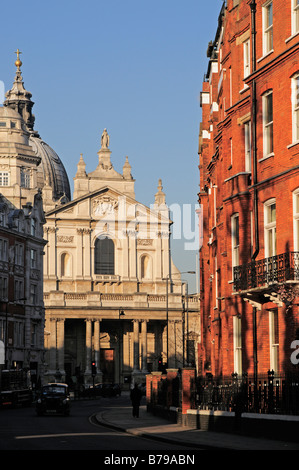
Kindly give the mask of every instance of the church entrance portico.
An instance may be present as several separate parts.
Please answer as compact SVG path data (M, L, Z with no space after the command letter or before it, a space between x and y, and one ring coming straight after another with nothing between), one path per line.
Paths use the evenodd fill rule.
M167 330L165 320L148 319L151 315L155 317L155 312L134 312L121 309L110 311L104 316L103 312L97 313L80 310L80 315L85 314L87 318L63 318L53 309L49 317L47 327L51 333L47 338L46 375L48 381L55 380L59 377L63 380L72 384L78 382L85 385L91 385L95 383L119 383L126 388L133 382L144 382L146 374L167 365ZM184 340L182 326L182 311L172 313L168 330L171 335L169 339L169 367L179 368L183 366ZM96 367L96 375L92 373L92 362ZM160 312L161 318L165 316L165 312ZM111 320L109 317L120 317ZM121 310L122 316L118 315Z

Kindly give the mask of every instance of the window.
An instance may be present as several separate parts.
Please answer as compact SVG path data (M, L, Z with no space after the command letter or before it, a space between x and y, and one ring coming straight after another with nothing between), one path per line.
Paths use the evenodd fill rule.
M234 345L233 343L234 353L234 372L241 376L242 372L242 348L241 327L241 317L237 316L233 316L233 339Z
M239 214L234 214L231 218L231 227L232 247L232 267L239 266Z
M266 3L263 7L263 52L265 56L268 53L273 50L273 6L272 1Z
M37 303L37 285L33 284L31 284L30 287L30 303L34 305L38 304Z
M0 186L9 186L9 173L7 172L0 172Z
M245 171L247 172L251 172L251 125L250 121L244 123L244 136L245 154Z
M269 310L269 332L270 354L270 369L277 373L279 365L279 332L278 313L277 309Z
M19 300L24 299L24 285L23 280L21 280L15 279L14 294L14 300L18 301Z
M263 97L263 124L264 130L263 128L264 146L264 157L268 156L273 153L273 95L272 91L268 91Z
M243 44L243 56L244 74L244 78L246 78L250 73L250 41L248 38Z
M36 220L33 218L31 218L30 232L32 236L36 236Z
M276 255L276 204L275 200L271 200L265 204L264 209L264 219L265 241L265 257L271 257Z
M23 347L24 345L24 325L22 322L16 321L14 323L14 346L17 347Z
M292 0L292 33L295 34L299 31L299 0Z
M299 141L299 74L296 75L296 76L292 78L292 104L293 124L293 142L295 142Z
M293 207L294 227L294 250L295 252L299 252L299 189L293 193Z
M0 261L8 261L8 240L4 239L0 239Z
M37 266L37 254L36 250L32 249L31 250L30 254L31 264L31 268L36 268Z
M8 297L8 281L7 277L1 276L0 277L0 300L6 300Z
M38 331L37 324L35 323L31 323L31 346L35 347L37 344L37 335Z
M97 238L95 245L95 274L107 274L114 275L114 243L110 238L104 237L106 238Z
M16 265L23 266L24 264L24 247L22 244L16 243L15 248L15 263Z
M30 175L29 171L25 169L21 169L21 187L26 188L30 188Z

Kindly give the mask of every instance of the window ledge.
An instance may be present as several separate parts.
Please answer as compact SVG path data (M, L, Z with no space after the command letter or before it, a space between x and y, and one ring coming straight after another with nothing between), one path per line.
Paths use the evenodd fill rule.
M272 154L267 155L262 158L257 161L260 162L261 162L270 158L274 156L274 153L270 153Z
M287 149L289 149L299 144L299 141L297 141L287 146Z
M273 49L267 53L257 60L257 63L261 62L263 60L274 52L274 49Z
M245 85L244 88L239 91L239 94L243 94L245 92L249 90L249 86L247 85Z
M287 43L297 36L299 35L299 31L298 31L294 33L293 33L291 36L284 41Z

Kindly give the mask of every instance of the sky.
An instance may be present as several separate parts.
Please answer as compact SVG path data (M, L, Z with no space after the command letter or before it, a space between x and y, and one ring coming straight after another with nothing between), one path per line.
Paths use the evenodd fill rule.
M208 64L206 53L208 44L215 36L222 0L187 0L183 2L176 0L84 0L54 0L50 2L13 0L1 4L0 80L6 91L11 88L15 74L16 49L21 50L22 72L25 88L31 92L34 103L35 128L43 139L58 153L67 171L72 188L81 152L85 161L87 173L97 167L102 130L106 127L110 137L111 160L116 171L121 172L127 155L132 168L137 201L149 206L153 204L160 177L174 223L171 244L173 261L180 271L198 271L197 219L195 213L199 188L198 140L201 111L199 101L203 80ZM182 278L189 282L189 294L198 290L198 276L182 274Z

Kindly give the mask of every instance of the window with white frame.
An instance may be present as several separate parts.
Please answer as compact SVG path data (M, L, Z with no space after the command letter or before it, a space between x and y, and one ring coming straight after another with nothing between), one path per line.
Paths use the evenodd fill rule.
M271 89L263 95L263 130L264 152L264 157L265 157L273 153L273 94Z
M275 199L271 199L264 204L264 226L265 248L265 257L271 257L276 255L276 203Z
M297 189L293 194L293 209L294 227L294 231L293 229L294 235L294 250L295 252L299 252L299 189Z
M9 186L9 173L7 172L0 172L0 186Z
M273 1L269 1L263 5L262 16L263 14L263 54L265 55L269 53L269 52L273 50Z
M248 121L244 123L244 137L245 155L245 171L247 172L251 172L251 123L252 122Z
M270 355L270 369L277 373L279 365L279 332L278 313L277 309L269 310L269 333Z
M250 73L250 39L247 39L243 44L243 58L244 74L244 78L246 78Z
M241 317L239 316L234 316L233 319L233 338L234 360L234 372L238 374L238 375L242 375L242 346L241 325Z
M299 0L292 0L292 34L297 34L295 33L299 32Z
M293 132L293 142L295 142L299 141L299 73L292 78L292 112L293 116L292 120Z
M231 216L231 229L232 249L232 267L234 267L239 265L239 214L237 213Z

